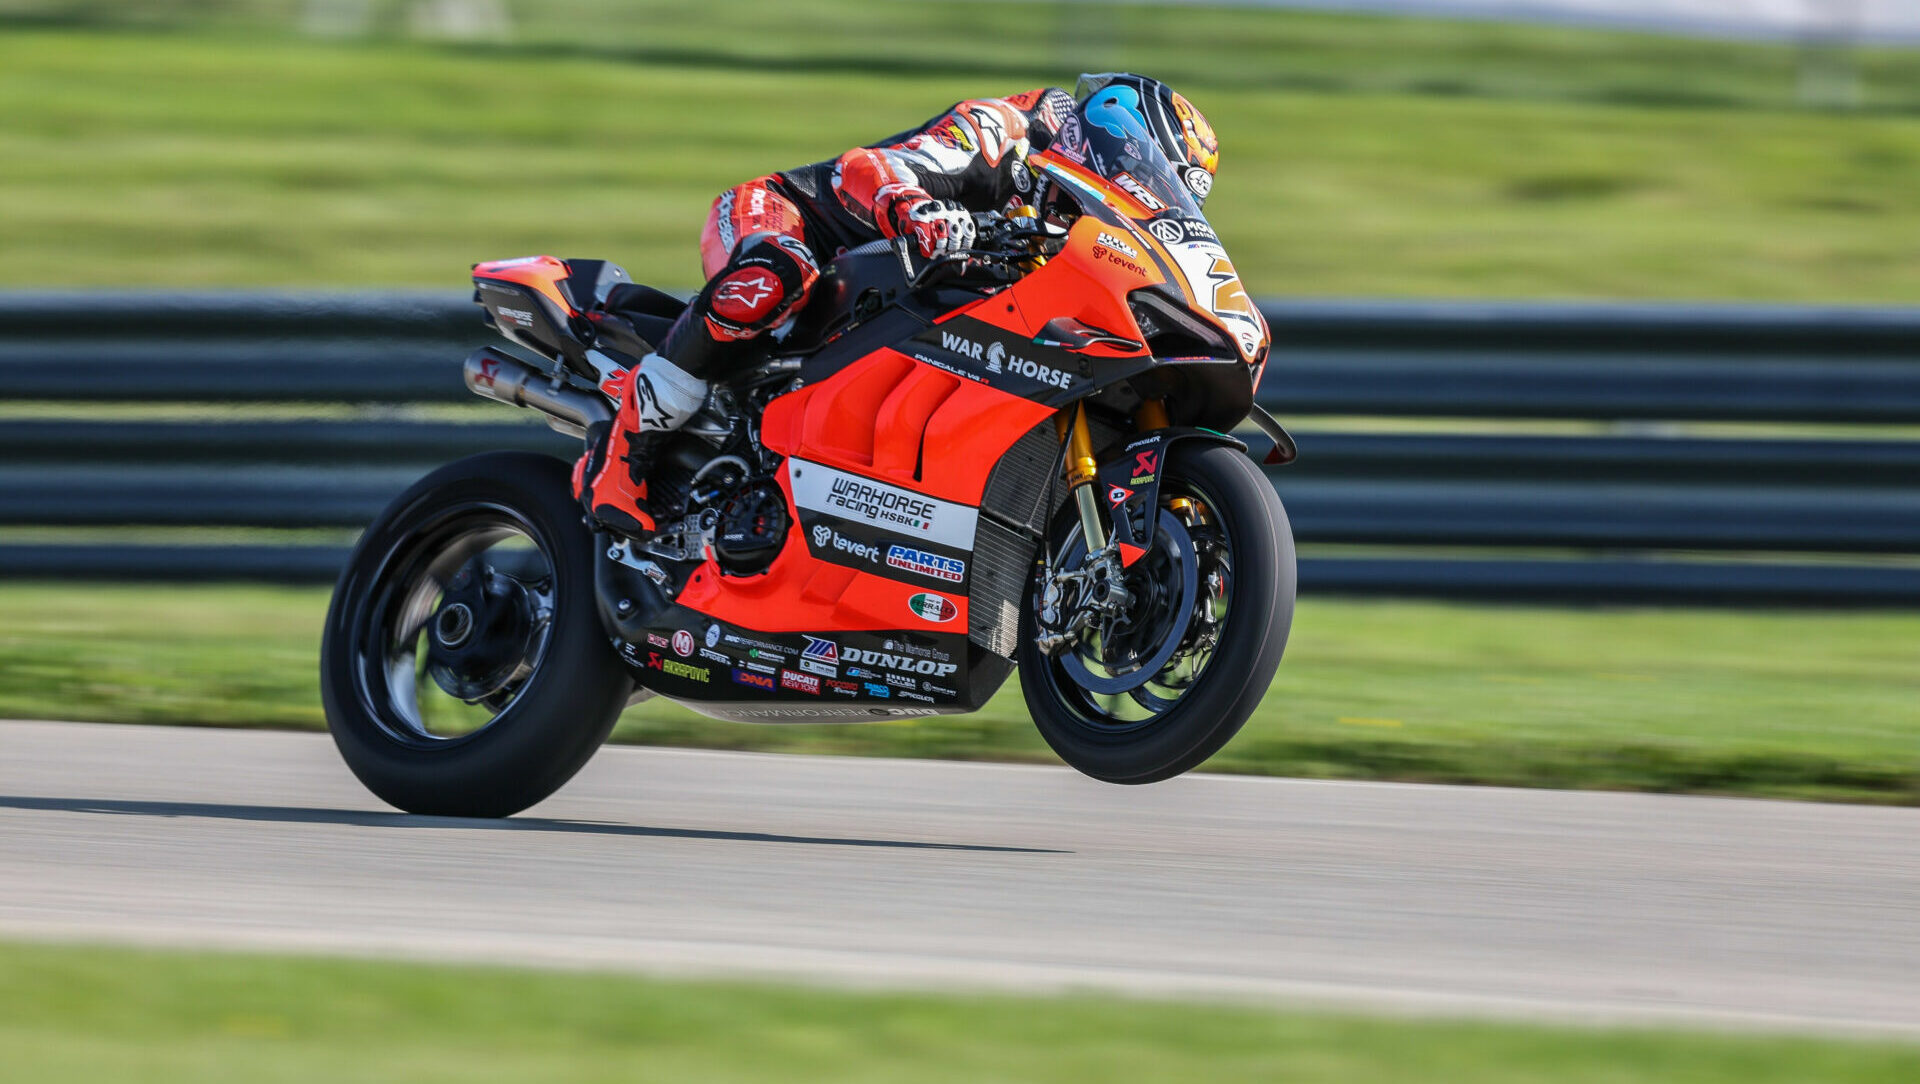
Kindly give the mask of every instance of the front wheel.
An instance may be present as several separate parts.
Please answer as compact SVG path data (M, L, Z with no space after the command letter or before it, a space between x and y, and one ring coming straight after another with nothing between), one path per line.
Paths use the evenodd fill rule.
M1043 581L1037 576L1026 593L1018 658L1023 694L1041 735L1064 761L1088 775L1112 783L1143 784L1170 778L1200 765L1237 733L1264 696L1281 659L1290 629L1296 589L1295 551L1287 515L1269 481L1243 453L1226 445L1185 441L1169 449L1155 517L1153 548L1125 572L1126 609L1086 628L1076 645L1053 657L1036 646ZM1077 524L1067 520L1053 541L1062 567L1073 567L1086 556Z
M372 792L394 806L412 813L476 817L507 817L548 796L577 772L605 739L631 692L632 682L602 626L594 597L594 543L571 492L567 465L549 457L507 451L475 456L436 470L397 498L364 533L337 585L327 616L321 652L321 692L329 729L347 765Z

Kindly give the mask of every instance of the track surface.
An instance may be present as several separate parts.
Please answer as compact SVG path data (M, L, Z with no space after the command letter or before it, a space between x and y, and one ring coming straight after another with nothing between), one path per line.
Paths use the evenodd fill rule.
M1189 776L1150 788L1108 788L1061 769L608 748L557 797L513 821L479 822L396 815L365 794L322 735L0 722L0 935L277 948L722 974L763 974L889 985L1054 989L1081 985L1120 991L1608 1020L1660 1019L1796 1029L1920 1033L1920 810L1664 797Z

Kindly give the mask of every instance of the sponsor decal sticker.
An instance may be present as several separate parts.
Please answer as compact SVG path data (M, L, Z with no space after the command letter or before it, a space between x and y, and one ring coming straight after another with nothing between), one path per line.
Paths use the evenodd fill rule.
M932 647L925 647L903 640L889 638L883 641L883 649L887 651L945 662L951 661L952 657L948 652Z
M977 508L927 496L815 463L794 459L789 461L794 500L798 508L867 524L898 534L905 534L958 550L972 550L978 518Z
M710 672L707 668L690 664L669 658L662 658L659 668L663 673L704 684L710 682Z
M868 695L883 698L890 698L893 691L883 684L865 683L863 686L864 690Z
M672 648L675 653L683 658L691 656L695 649L695 643L693 635L688 630L677 630L672 636Z
M646 639L651 646L659 648L668 648L671 642L667 638L651 632L647 634Z
M885 683L891 686L904 689L913 689L917 687L914 679L901 675L889 673L884 676Z
M732 670L732 679L736 684L771 691L776 687L773 677L737 668Z
M878 547L856 541L823 524L814 527L810 533L816 548L836 550L870 563L878 562L880 555Z
M890 567L954 583L964 582L967 566L964 561L905 546L895 544L888 547L886 564Z
M837 642L818 638L809 635L804 638L808 641L802 652L802 657L825 663L836 664L840 661Z
M846 660L902 672L927 676L946 676L957 672L957 664L930 658L916 658L904 655L848 647L841 652ZM879 676L872 671L849 666L846 673L855 676ZM935 598L939 596L915 596Z
M1133 496L1133 490L1117 485L1109 485L1107 497L1110 506L1116 508L1125 503Z
M917 616L924 620L935 623L945 623L954 619L957 615L957 607L951 600L937 594L923 592L913 595L908 602L909 609Z
M708 648L702 647L699 651L700 656L711 661L730 665L733 661L731 657L719 652Z
M813 675L789 670L783 670L780 675L781 688L796 690L816 696L820 694L821 679Z
M776 667L756 662L749 661L742 664L748 670L768 675L772 675L778 671Z
M842 695L855 696L859 695L861 686L858 682L850 682L828 678L822 680L828 691Z
M705 636L704 642L707 648L713 648L717 646L721 638L721 629L716 623L708 626Z
M1130 479L1130 485L1137 486L1153 483L1157 476L1159 454L1156 450L1137 452L1133 475Z
M836 677L838 673L838 649L835 642L806 635L807 642L799 661L800 668L809 672L827 677Z
M1151 193L1146 187L1128 173L1122 171L1113 178L1115 184L1127 192L1149 211L1165 210L1165 204Z
M1140 256L1139 250L1110 232L1102 231L1096 235L1096 244L1110 248L1122 254L1131 259L1139 260Z
M949 697L958 697L959 693L956 689L944 687L938 685L932 682L922 682L921 688L927 692L941 695Z
M1214 179L1213 175L1204 168L1197 166L1189 166L1183 175L1183 179L1191 192L1199 199L1203 201L1209 196Z
M901 690L898 695L905 698L930 704L935 703L933 698L913 691Z

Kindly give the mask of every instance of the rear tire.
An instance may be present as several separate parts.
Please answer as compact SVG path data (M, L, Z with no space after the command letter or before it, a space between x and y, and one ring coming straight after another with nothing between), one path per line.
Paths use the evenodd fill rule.
M1171 778L1205 762L1239 731L1266 693L1283 654L1291 624L1296 591L1295 549L1288 518L1270 482L1242 451L1222 444L1182 441L1168 450L1160 503L1163 510L1185 490L1201 498L1217 519L1231 558L1231 601L1204 667L1171 705L1143 720L1129 721L1108 716L1063 659L1046 656L1036 647L1038 576L1030 583L1023 610L1018 658L1023 694L1040 734L1065 762L1093 778L1117 784L1145 784ZM1070 523L1055 535L1056 553L1067 534L1076 534Z
M595 597L592 537L571 494L569 467L555 458L504 451L467 458L433 472L398 497L364 533L337 584L326 620L321 656L321 692L330 731L349 768L377 797L410 813L471 817L506 817L547 797L574 775L604 741L629 697L633 681L600 622ZM468 716L490 716L466 733L430 725L422 691ZM474 606L446 617L457 584L496 584L494 596L466 595ZM476 663L473 651L448 664L446 640L487 648ZM509 537L521 548L505 552L488 548ZM424 645L428 680L421 679L418 645Z

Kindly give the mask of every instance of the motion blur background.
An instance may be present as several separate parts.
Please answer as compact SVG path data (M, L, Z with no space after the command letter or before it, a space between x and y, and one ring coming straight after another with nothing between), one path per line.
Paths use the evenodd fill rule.
M1320 337L1302 369L1449 350L1466 374L1492 341L1510 364L1532 364L1486 326L1547 311L1578 317L1538 354L1542 366L1601 341L1587 368L1658 361L1606 329L1624 319L1707 327L1671 351L1713 354L1705 399L1748 397L1766 374L1799 373L1770 409L1645 411L1578 403L1543 412L1328 408L1304 419L1271 402L1301 437L1305 470L1320 447L1381 457L1376 437L1671 441L1623 477L1605 473L1597 443L1525 467L1518 452L1448 477L1463 492L1526 480L1517 508L1581 481L1608 520L1740 490L1730 522L1859 522L1851 542L1711 546L1714 565L1873 573L1850 588L1682 606L1645 585L1609 606L1606 589L1502 588L1497 601L1402 581L1365 592L1305 587L1289 655L1261 713L1210 768L1260 774L1641 789L1920 804L1920 544L1920 392L1920 109L1920 5L1890 0L1334 0L1319 4L740 0L702 5L633 0L0 0L0 289L0 374L42 392L0 394L1 547L20 561L0 583L0 717L319 728L315 653L327 589L311 581L48 579L48 551L119 546L347 546L354 526L91 520L43 511L138 465L184 457L190 435L99 455L49 436L74 423L164 424L169 434L238 422L475 425L525 420L456 395L387 402L223 402L221 395L122 394L98 373L166 372L193 331L133 327L147 292L270 291L272 306L318 301L321 320L375 293L457 315L473 261L542 252L620 261L638 280L685 291L697 287L696 237L713 195L742 179L825 157L920 122L958 99L1065 84L1081 71L1137 69L1172 83L1208 113L1223 140L1222 172L1208 210L1252 292ZM978 716L861 728L735 727L655 703L630 711L615 740L734 748L1050 761L1011 689ZM1684 536L1656 531L1618 545L1559 542L1524 524L1509 538L1397 538L1396 555L1629 564L1704 561ZM392 492L432 464L288 447ZM1502 1060L1491 1043L1459 1055L1460 1079L1520 1079L1530 1062ZM1303 511L1303 558L1327 562L1380 556L1360 535L1316 542ZM1298 507L1386 484L1354 466L1355 479L1309 477ZM27 967L0 952L0 996L32 1001ZM1774 468L1815 453L1840 465L1782 488ZM1426 302L1646 303L1636 308L1418 307ZM1717 459L1769 441L1776 466L1740 472ZM1429 1049L1407 1039L1405 1074L1443 1080ZM1608 1057L1598 1043L1549 1062L1561 1078ZM1370 314L1403 322L1398 342L1362 343ZM255 359L297 372L306 361L296 340ZM1732 1056L1698 1071L1745 1078L1756 1066ZM1420 492L1402 450L1392 492ZM241 492L268 476L216 464ZM87 339L118 312L111 350ZM1890 583L1909 584L1902 605L1875 595Z

